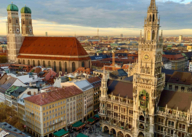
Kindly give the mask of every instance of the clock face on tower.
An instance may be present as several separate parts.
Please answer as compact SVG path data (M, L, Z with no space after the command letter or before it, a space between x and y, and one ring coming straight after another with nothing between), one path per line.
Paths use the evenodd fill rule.
M32 33L32 29L29 29L29 32Z
M150 59L149 58L149 55L148 54L144 54L143 58L146 60Z
M12 29L9 29L10 32L12 32Z

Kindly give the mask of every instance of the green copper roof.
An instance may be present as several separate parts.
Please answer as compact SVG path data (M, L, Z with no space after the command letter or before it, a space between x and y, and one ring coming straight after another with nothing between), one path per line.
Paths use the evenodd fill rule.
M7 11L18 11L18 7L16 5L12 4L11 4L7 6Z
M30 13L31 15L31 9L30 8L25 6L25 8L24 6L21 10L21 13Z

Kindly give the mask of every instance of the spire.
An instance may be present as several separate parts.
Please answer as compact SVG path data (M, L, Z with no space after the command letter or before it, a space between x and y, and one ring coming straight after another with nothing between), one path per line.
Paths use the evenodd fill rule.
M151 10L156 10L156 4L155 0L151 0L151 2L149 8Z

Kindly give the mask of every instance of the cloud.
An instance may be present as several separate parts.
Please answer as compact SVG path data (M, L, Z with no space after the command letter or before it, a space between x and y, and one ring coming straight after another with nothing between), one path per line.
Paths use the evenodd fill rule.
M25 4L31 8L32 12L32 17L34 20L38 20L51 23L58 24L72 25L77 26L99 28L125 28L142 29L144 22L144 18L147 14L147 9L150 3L150 0L53 0L40 0L42 1L36 0L30 1L22 0L18 0L12 3L16 4L20 10ZM191 19L192 7L192 3L184 4L179 2L184 2L184 0L178 0L178 2L162 0L157 0L157 5L161 19L161 23L162 29L167 30L191 29L192 17ZM12 0L7 0L0 3L0 17L7 17L6 9L7 5L11 3Z

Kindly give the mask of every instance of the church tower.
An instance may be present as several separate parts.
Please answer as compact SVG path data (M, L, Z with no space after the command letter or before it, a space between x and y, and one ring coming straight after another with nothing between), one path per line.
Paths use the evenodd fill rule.
M33 29L32 24L31 13L31 9L30 8L25 6L25 8L24 6L21 10L21 24L22 36L33 36Z
M101 90L100 103L100 115L105 115L108 113L106 112L107 106L106 107L107 104L105 102L108 97L107 94L108 89L107 85L108 79L108 75L106 71L105 70L105 65L104 68L102 78L100 90Z
M7 45L8 55L8 62L11 63L15 63L16 61L17 56L19 52L22 42L22 37L20 33L20 28L18 12L18 7L12 3L13 4L8 5L7 10L8 15L7 20L8 33L7 36L7 41L8 47Z
M162 54L163 50L162 42L159 38L159 30L160 20L158 17L158 11L156 5L155 0L151 0L151 1L150 5L148 9L147 16L144 22L144 36L142 39L142 32L140 35L140 41L138 49L138 62L136 66L136 71L133 76L133 100L134 104L133 106L134 114L133 121L134 133L134 137L154 137L154 127L155 127L154 123L155 111L162 91L164 87L165 79L165 75L161 71Z

